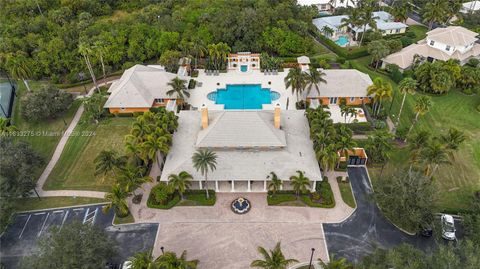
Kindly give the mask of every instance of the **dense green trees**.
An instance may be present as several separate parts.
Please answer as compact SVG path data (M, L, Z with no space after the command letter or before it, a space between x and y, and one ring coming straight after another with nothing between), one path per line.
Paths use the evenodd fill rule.
M199 262L198 260L187 260L187 252L183 251L181 255L178 258L176 253L172 252L166 252L155 259L153 258L151 251L146 252L139 252L129 259L132 263L132 269L196 269Z
M264 0L246 1L211 0L161 1L152 0L132 1L95 0L67 1L55 0L51 1L8 1L3 4L0 13L0 31L2 35L0 54L13 56L10 66L21 61L22 68L16 68L21 79L50 77L55 81L73 82L90 77L91 70L98 76L116 70L129 67L134 63L158 60L167 51L181 52L184 56L192 55L196 60L205 55L207 44L216 44L223 42L230 47L232 51L249 51L258 52L265 51L272 54L285 56L303 54L311 51L313 43L308 33L312 26L311 21L316 14L314 8L300 6L290 0L270 1ZM89 48L88 54L80 53L79 48L80 43ZM84 64L87 56L89 64ZM39 2L40 8L34 2ZM28 70L27 74L21 70Z
M48 236L42 237L39 242L39 251L31 256L25 258L22 264L21 268L36 268L41 269L56 268L63 269L78 268L93 269L104 268L106 263L112 259L115 253L114 241L109 238L105 231L95 226L89 225L84 225L79 222L74 222L60 227L53 227Z
M29 121L38 121L57 118L61 114L69 108L73 101L73 96L69 93L64 92L50 85L39 90L27 92L25 96L23 96L21 100L21 104L22 110L21 109L22 116Z

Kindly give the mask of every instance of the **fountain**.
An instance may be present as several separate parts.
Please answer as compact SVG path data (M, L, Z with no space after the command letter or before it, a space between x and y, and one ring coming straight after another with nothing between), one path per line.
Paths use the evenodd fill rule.
M240 197L232 201L231 206L233 212L237 214L244 214L248 212L250 210L251 206L250 201L242 197Z

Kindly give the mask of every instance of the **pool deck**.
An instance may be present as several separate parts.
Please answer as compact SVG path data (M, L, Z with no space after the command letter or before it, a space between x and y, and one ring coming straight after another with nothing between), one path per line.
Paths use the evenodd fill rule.
M204 104L211 110L223 110L223 105L215 104L215 101L208 100L207 95L208 93L213 92L220 88L225 88L227 84L261 84L262 88L268 88L281 94L280 98L271 104L263 105L263 110L273 110L276 103L279 103L282 109L295 110L295 103L297 99L295 95L292 95L291 91L285 88L284 79L288 73L288 69L285 69L284 72L280 72L276 75L265 75L258 70L251 70L251 69L246 72L236 71L229 70L227 73L221 73L217 76L211 75L207 76L204 70L199 70L199 76L195 79L203 84L201 87L197 87L191 91L191 95L188 102L194 107L199 108ZM287 109L287 99L289 99L289 104Z

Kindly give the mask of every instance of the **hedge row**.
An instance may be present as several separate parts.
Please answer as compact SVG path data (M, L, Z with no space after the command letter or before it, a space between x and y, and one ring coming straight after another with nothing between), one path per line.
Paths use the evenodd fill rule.
M216 202L216 194L214 190L208 190L210 199L206 199L206 197L205 190L186 190L184 194L185 200L184 199L185 204L182 203L181 205L204 206L213 206Z
M157 204L155 201L154 195L151 191L149 197L147 201L147 206L150 208L165 209L169 209L173 207L181 201L180 196L176 193L174 194L172 199L171 199L165 204Z

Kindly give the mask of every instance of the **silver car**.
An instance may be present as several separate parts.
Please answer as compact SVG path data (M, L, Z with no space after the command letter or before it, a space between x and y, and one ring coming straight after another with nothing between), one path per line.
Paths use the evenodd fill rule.
M441 218L442 230L442 237L447 240L456 240L456 236L455 232L456 232L454 220L453 216L446 214L442 214Z

